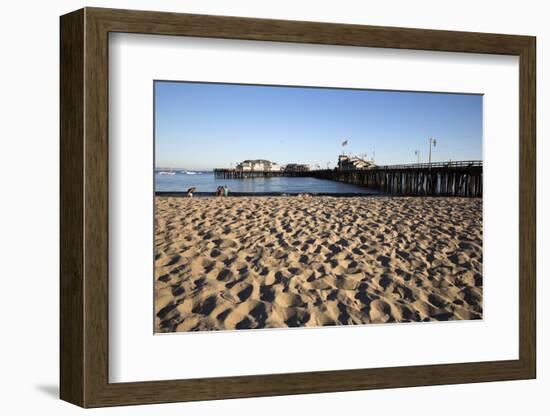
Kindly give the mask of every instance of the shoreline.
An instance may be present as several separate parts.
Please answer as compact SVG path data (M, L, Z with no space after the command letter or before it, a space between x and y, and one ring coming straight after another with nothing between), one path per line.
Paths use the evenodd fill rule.
M424 195L411 195L378 193L374 192L370 193L324 193L302 192L230 192L228 197L301 197L305 196L310 197L327 197L344 198L367 197L407 198L425 198L448 199L459 198L477 200L481 200L483 197L459 197L444 195ZM153 196L161 197L188 198L186 192L182 191L155 191ZM228 198L216 196L214 191L211 192L195 192L192 197L207 198L205 197L220 198Z
M373 193L323 193L301 192L231 192L230 190L228 197L220 197L216 196L214 191L209 192L195 192L192 196L201 198L208 197L218 198L237 197L297 197L306 195L312 197L361 197L368 196L372 197L377 196L392 196L392 195ZM155 191L155 197L164 197L187 198L187 193L183 191Z

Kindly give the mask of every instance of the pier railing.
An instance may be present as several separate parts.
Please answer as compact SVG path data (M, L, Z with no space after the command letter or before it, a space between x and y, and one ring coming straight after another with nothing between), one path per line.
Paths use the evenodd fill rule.
M476 160L470 161L454 161L444 162L422 163L407 164L393 165L385 165L377 166L373 169L414 169L445 168L482 167L482 161Z
M275 177L279 176L300 177L310 177L341 182L369 188L391 194L417 196L444 196L481 197L483 192L483 170L482 161L452 161L448 162L425 163L379 166L374 168L348 171L335 169L314 170L301 172L269 171L243 171L235 169L216 169L215 174L217 178L232 179L239 179L259 177Z

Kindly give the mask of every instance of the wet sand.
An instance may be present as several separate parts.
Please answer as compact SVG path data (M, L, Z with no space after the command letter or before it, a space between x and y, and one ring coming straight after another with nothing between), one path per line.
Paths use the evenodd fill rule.
M322 197L263 197L187 198L156 196L155 202L155 327L157 332L246 329L404 322L482 319L482 200L459 198L356 197L348 198Z

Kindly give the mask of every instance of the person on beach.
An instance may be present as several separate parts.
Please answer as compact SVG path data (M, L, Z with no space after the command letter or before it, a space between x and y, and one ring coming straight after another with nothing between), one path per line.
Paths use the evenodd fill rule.
M224 196L224 187L220 185L221 186L218 186L216 190L216 194L214 195L219 196Z
M190 199L191 198L193 197L193 193L196 191L196 187L192 187L187 190L187 195Z
M229 194L229 190L227 186L224 186L223 189L223 194L226 198Z

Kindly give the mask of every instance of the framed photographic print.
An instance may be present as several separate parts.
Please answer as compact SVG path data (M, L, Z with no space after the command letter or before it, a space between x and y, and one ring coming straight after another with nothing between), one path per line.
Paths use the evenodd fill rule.
M92 407L523 379L536 377L535 287L535 37L90 8L61 16L61 398L84 407Z

